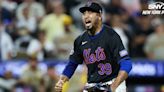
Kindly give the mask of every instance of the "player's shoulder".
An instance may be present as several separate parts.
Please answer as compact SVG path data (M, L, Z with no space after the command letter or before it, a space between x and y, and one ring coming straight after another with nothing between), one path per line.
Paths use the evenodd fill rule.
M113 28L109 26L104 24L103 27L103 28L108 36L112 37L113 36L118 35L114 30Z
M84 38L86 38L87 34L87 32L85 31L79 35L75 40L76 43L81 43Z

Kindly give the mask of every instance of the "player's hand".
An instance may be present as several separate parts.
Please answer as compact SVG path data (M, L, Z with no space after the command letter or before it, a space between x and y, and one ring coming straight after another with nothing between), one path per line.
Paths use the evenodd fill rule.
M111 92L115 92L117 87L116 87L114 83L110 85L111 91Z
M63 84L64 86L64 81L60 79L56 84L55 87L55 92L62 92Z
M69 80L67 76L63 75L61 75L58 82L56 83L55 88L55 92L62 92L63 86L65 82Z

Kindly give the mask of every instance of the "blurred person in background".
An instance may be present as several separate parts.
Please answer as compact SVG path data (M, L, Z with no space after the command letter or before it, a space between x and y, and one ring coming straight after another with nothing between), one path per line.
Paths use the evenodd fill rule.
M0 5L0 6L2 9L2 20L4 21L8 21L12 22L15 15L15 11L17 7L17 3L12 0L1 0Z
M162 24L158 24L155 28L155 32L153 33L149 36L148 36L146 41L144 50L146 53L148 58L150 59L154 59L159 60L157 59L164 60L164 23L160 23Z
M162 91L160 92L164 92L164 85L162 85L160 90Z
M17 3L18 4L22 3L24 1L22 0L11 0Z
M67 1L69 0L64 0L64 2L63 3L66 9L67 14L68 13L71 13L71 9L75 9L73 7L77 6L83 1L79 0L71 0ZM82 0L84 1L86 0ZM70 2L71 2L71 3L70 4Z
M15 12L17 5L17 3L11 0L0 0L0 18L3 23L3 24L5 27L6 34L7 32L11 37L14 43L16 36L16 32L12 32L15 31Z
M122 8L122 0L111 0L109 4L110 4L109 8Z
M30 55L35 55L33 54L37 55L37 59L40 61L46 59L44 58L49 58L55 55L56 53L56 49L53 43L46 41L46 37L45 39L46 34L45 31L39 31L38 36L37 34L37 39L35 39L31 40L27 48L27 54Z
M115 12L116 9L120 9L120 10L124 8L122 2L122 0L111 0L109 4L108 2L106 6L105 5L105 10Z
M39 68L38 63L37 57L34 55L33 56L29 56L28 60L28 64L22 69L22 73L20 77L20 80L26 84L26 85L30 85L31 86L33 91L31 92L39 92L40 89L45 90L44 80L43 78L45 74L44 70L43 72L41 68ZM43 92L45 92L44 90Z
M133 45L132 50L133 48L132 56L136 58L145 58L146 56L145 52L144 51L144 45L146 41L146 39L153 31L151 24L151 17L147 15L141 15L140 11L136 16L135 18L136 24L133 28L134 30L135 35L134 38Z
M70 10L70 13L74 21L74 23L76 26L80 31L83 31L84 29L83 25L81 21L82 21L81 17L80 16L81 16L81 14L77 13L79 8L83 5L83 2L87 1L87 0L83 0L82 2L81 0L76 0L76 2L74 2L74 3L78 3L75 6L72 6L72 8L71 7L68 7L69 4L69 1L68 0L65 0L64 4L65 3L66 7L68 7L67 11L69 8L71 8ZM68 3L66 4L66 3ZM73 0L74 1L74 0ZM73 3L72 3L73 4ZM68 4L68 5L67 5Z
M12 58L14 53L14 45L12 40L10 36L10 35L5 32L5 27L1 20L0 21L0 60L5 61L3 60L8 60Z
M121 11L120 13L119 9L114 10L117 12L113 12L113 13L111 17L111 25L116 32L120 37L126 50L128 50L129 46L128 48L129 40L126 34L126 31L123 27L124 23L123 25L123 20L121 18Z
M4 24L6 28L5 29L5 30L11 37L14 43L15 41L18 37L18 35L16 25L16 21L15 20L13 21L4 21Z
M55 68L54 66L49 66L47 72L47 73L44 77L46 89L46 92L54 92L54 88L53 87L57 82L58 78L56 77L58 77L56 73Z
M57 53L57 59L66 60L67 60L71 51L73 47L73 43L75 39L81 32L76 29L72 23L71 19L69 18L66 20L65 18L64 26L65 30L64 35L61 36L56 39L55 40L56 47Z
M26 52L29 45L29 44L33 38L30 34L29 30L25 27L21 27L23 28L19 28L17 31L19 36L16 40L15 42L15 46L17 54L17 58L27 58L27 53Z
M12 0L0 0L1 1L0 4L0 16L4 25L5 25L5 30L11 37L14 42L17 37L17 33L14 31L16 30L15 23L15 11L17 7L17 3Z
M111 0L110 3L108 3L105 7L105 11L106 11L105 15L106 19L105 20L105 24L112 26L111 25L112 14L114 16L115 15L119 16L121 20L119 20L123 22L124 19L124 21L127 20L125 17L129 17L127 12L124 8L122 4L122 0Z
M18 17L17 20L17 27L18 29L24 27L26 27L32 35L33 32L34 33L35 33L37 25L36 22L37 22L35 17L34 16L30 16L30 6L27 6L23 8L22 13L22 17Z
M29 16L31 16L35 18L36 18L37 22L39 22L45 14L45 12L44 8L42 4L34 0L23 0L23 1L20 5L19 4L17 9L16 12L16 17L18 18L22 18L24 16L23 13L24 15L23 11L24 13L24 8L27 7L29 7Z
M52 1L53 0L49 0L45 1L44 5L45 3L45 7L46 15L47 15L53 12L52 9L52 3L51 5Z
M112 10L110 9L106 9L106 17L105 24L106 24L113 27L119 36L120 36L124 46L129 53L131 54L131 50L133 49L131 49L132 41L133 32L131 31L132 29L131 30L131 25L128 24L132 23L132 22L131 18L132 19L128 13L124 8L113 8Z
M1 78L0 76L0 92L11 92L14 87L14 86L17 82L17 81L14 77L11 71L5 71L4 76Z
M11 0L1 0L1 5L0 3L1 7L2 7L11 12L14 13L14 12L17 7L17 3L15 1Z
M39 27L41 30L45 30L46 34L46 40L53 42L56 38L63 36L65 32L64 22L67 21L72 21L71 17L68 15L64 13L64 7L62 3L63 2L59 0L55 0L51 2L53 9L53 13L46 15L41 22L39 26ZM68 19L70 20L67 20Z
M141 4L146 4L142 1L150 1L148 0L120 0L122 1L122 5L127 11L130 15L132 15L137 12L141 10Z

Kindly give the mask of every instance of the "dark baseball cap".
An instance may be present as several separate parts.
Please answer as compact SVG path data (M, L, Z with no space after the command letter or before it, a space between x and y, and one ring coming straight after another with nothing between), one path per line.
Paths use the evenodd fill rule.
M102 13L102 8L98 3L94 2L89 2L84 6L82 7L78 10L82 13L85 12L87 10L94 11L92 12Z

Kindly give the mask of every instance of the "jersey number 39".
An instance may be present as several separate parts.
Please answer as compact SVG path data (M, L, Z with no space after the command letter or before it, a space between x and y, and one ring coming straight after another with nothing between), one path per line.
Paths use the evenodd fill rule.
M99 65L98 63L98 68L101 69L97 72L101 75L105 75L103 74L110 75L112 72L112 68L110 63L105 63L107 64L100 63Z

